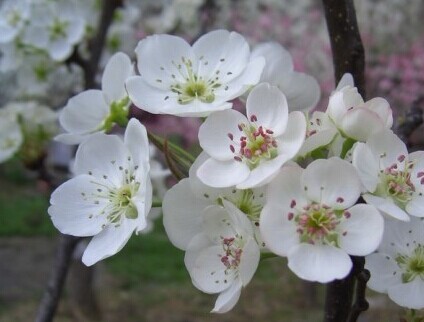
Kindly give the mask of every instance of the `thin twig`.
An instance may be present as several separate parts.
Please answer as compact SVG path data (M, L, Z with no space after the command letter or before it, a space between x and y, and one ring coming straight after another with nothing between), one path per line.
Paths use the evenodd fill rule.
M369 304L366 298L366 285L370 277L370 272L364 268L365 261L364 257L352 257L353 262L356 270L355 275L357 279L356 285L355 300L350 313L347 322L356 322L360 314L365 311L369 309Z
M44 322L53 321L53 319L57 309L57 305L59 301L70 263L73 252L80 238L66 235L61 235L53 268L44 294L38 309L38 311L35 322Z

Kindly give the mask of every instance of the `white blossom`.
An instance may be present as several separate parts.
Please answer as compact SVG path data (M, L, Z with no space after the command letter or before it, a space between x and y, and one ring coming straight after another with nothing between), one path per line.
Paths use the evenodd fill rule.
M241 95L251 86L257 84L265 62L263 57L251 58L249 46L245 39L238 33L224 30L218 30L206 34L201 37L191 46L181 38L169 35L156 35L147 37L138 43L136 50L138 69L141 75L129 78L126 84L131 101L138 107L151 113L158 114L171 114L181 116L206 116L213 112L231 108L232 103L228 102Z
M264 83L255 87L248 96L246 105L247 117L239 112L232 110L217 112L208 117L199 129L199 143L210 158L199 167L197 174L205 184L214 187L227 187L235 185L238 189L244 189L261 186L269 182L283 164L295 156L299 150L305 138L306 124L304 114L298 111L289 113L286 98L277 87Z
M55 137L59 141L68 144L76 144L80 143L89 136L96 132L102 132L109 131L115 123L124 126L126 123L130 102L124 84L125 80L133 73L133 67L128 55L121 53L116 53L109 61L105 68L102 78L102 90L97 90L93 89L85 91L71 98L60 114L60 125L68 132Z
M357 143L353 153L353 164L357 169L366 191L363 197L366 202L375 206L384 213L395 218L405 221L409 220L409 215L420 217L424 217L424 151L419 151L408 154L406 146L391 130L384 130L369 137L366 143Z
M150 210L152 202L152 188L149 176L149 147L145 128L136 119L131 119L127 127L124 140L117 136L98 133L90 137L79 146L76 156L74 168L76 176L58 187L52 194L48 211L55 227L65 234L77 236L94 236L84 253L82 260L88 266L115 254L123 248L134 231L139 232L146 228L146 217Z
M349 255L360 256L368 255L377 248L382 238L384 224L382 216L374 206L363 204L355 204L360 195L361 184L355 169L351 164L339 158L334 157L327 160L317 160L313 162L304 170L296 165L288 165L283 168L275 179L268 185L266 194L267 202L261 214L260 225L261 234L268 248L277 255L288 257L288 266L299 277L306 280L325 283L346 277L351 270L352 264Z
M31 10L31 0L6 0L1 4L0 11L0 43L9 43L15 40L15 39L20 33L29 19Z

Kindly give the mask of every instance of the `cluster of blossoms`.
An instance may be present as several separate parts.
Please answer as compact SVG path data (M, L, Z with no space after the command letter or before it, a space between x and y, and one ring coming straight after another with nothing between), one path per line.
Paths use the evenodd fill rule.
M294 71L291 56L277 43L260 44L252 50L240 33L217 30L200 37L192 46L180 38L168 35L149 36L138 43L136 50L138 75L127 55L120 53L112 56L106 66L101 90L88 90L70 99L60 116L60 122L67 132L58 136L59 140L72 144L79 143L75 164L75 177L61 185L52 195L49 213L55 225L61 232L78 236L94 236L83 256L84 263L90 265L119 251L134 232L144 232L152 203L151 171L147 133L143 125L134 118L127 122L130 103L153 114L169 114L184 117L206 117L197 135L203 151L189 169L189 174L166 193L163 202L164 226L171 242L185 252L185 264L195 286L203 292L219 294L213 312L222 313L231 310L238 301L241 291L251 280L260 262L261 253L271 253L288 258L288 267L302 279L324 283L347 277L352 267L351 256L367 256L367 265L373 277L370 288L388 293L398 304L413 308L424 307L421 298L407 301L423 290L424 255L423 247L424 187L424 152L408 153L404 144L391 130L393 118L389 103L381 97L365 101L354 85L352 75L346 74L330 97L326 112L307 113L318 102L320 95L318 84L311 76ZM108 133L115 125L127 126L124 139ZM245 99L245 114L231 108L235 98ZM381 275L382 260L380 255L387 256L391 266ZM384 226L392 227L394 233L388 233Z

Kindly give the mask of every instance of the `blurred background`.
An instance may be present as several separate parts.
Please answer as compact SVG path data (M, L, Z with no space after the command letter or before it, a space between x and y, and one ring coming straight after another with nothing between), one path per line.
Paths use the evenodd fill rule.
M208 313L213 306L216 297L203 294L194 287L184 266L184 254L169 243L159 217L148 234L133 236L125 248L116 255L103 261L92 270L88 270L79 262L85 243L77 246L67 284L55 321L171 321L180 322L203 321L320 321L322 317L324 290L322 286L302 282L288 270L284 259L268 259L261 263L254 279L244 291L238 304L230 313L223 315L212 315ZM134 58L133 51L138 41L149 34L168 33L181 36L191 42L207 31L222 28L239 32L253 45L270 40L280 42L292 55L296 70L313 75L319 82L322 92L317 109L326 109L330 92L335 88L330 45L320 0L130 0L115 13L100 60L100 66L104 66L108 58L116 51L124 51ZM69 176L68 169L74 150L56 143L46 144L37 159L24 162L21 154L0 164L0 322L17 322L32 321L43 293L54 259L58 235L46 212L51 189ZM355 0L358 22L366 53L367 98L380 96L388 99L400 125L412 107L424 109L424 30L422 23L424 4L423 0ZM45 61L29 64L25 61L17 68L8 68L5 46L0 43L0 107L16 100L31 99L57 110L64 106L68 98L83 89L83 71L72 64L51 66ZM200 120L167 116L156 116L136 112L152 132L168 136L194 153L200 151L196 144ZM385 296L369 292L371 309L360 317L361 322L399 322L399 308ZM78 1L76 8L88 16L94 27L99 16L101 1ZM423 127L414 131L408 139L416 148L424 144ZM168 177L161 177L155 188L159 197L173 181ZM49 75L44 82L35 68L28 70L29 66L38 66ZM43 158L43 174L34 162Z

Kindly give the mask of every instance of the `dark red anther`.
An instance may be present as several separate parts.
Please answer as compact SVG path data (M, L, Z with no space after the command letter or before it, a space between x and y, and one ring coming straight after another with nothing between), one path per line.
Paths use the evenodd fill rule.
M296 205L296 201L293 199L290 204L290 208L294 208Z
M242 160L240 157L236 156L234 156L234 160L241 162Z
M338 197L336 200L337 203L343 203L344 201L345 200L341 197Z
M229 140L233 140L233 138L234 138L232 133L228 133L227 136L231 139Z
M252 122L256 122L257 120L257 119L256 115L251 115L250 120Z
M235 149L233 145L230 145L230 149L232 153L233 152L234 154L235 150Z
M294 217L294 213L290 212L289 214L288 212L288 220L291 221Z
M400 162L403 162L405 159L405 155L401 155L396 159Z
M266 133L271 134L275 133L271 130L269 129L268 129L267 128Z
M418 171L417 178L423 177L424 176L424 172L423 171L420 171L419 173Z

